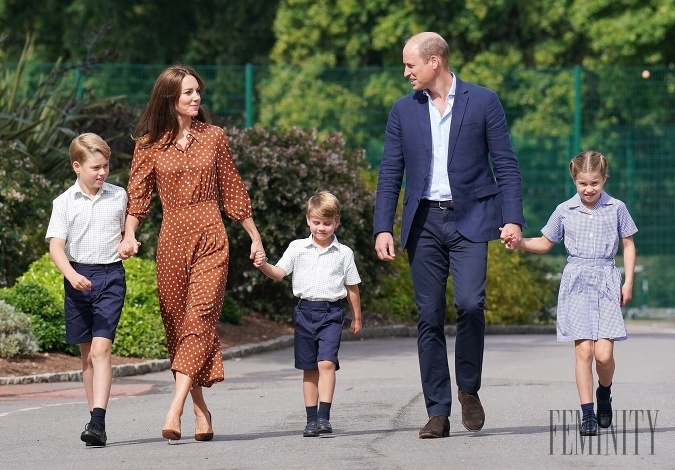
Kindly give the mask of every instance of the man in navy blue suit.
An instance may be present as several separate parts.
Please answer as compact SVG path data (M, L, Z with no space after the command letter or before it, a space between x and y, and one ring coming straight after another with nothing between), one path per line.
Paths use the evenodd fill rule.
M399 194L405 177L401 233L402 248L407 250L418 314L418 349L422 386L429 421L420 431L419 438L448 437L451 406L451 383L444 326L446 310L445 293L449 272L453 277L454 301L457 313L455 359L455 372L463 425L470 431L479 431L483 426L486 417L478 395L481 384L485 323L484 318L488 241L512 236L517 242L522 238L521 227L525 225L522 206L522 187L519 166L511 144L504 111L497 94L493 91L461 80L449 70L449 50L447 42L436 33L424 32L409 38L403 50L404 76L411 81L413 92L395 102L389 114L377 188L374 222L375 249L380 260L391 261L395 258L393 227Z

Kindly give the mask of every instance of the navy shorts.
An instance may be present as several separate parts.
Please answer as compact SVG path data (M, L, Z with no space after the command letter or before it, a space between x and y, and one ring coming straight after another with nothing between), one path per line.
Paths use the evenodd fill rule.
M339 369L338 354L344 320L344 309L341 302L315 301L300 300L294 309L294 342L295 368L303 370L318 370L318 362L327 360L335 363L337 371Z
M102 337L114 340L117 327L124 303L126 288L125 270L121 261L110 264L86 264L71 262L75 271L89 279L92 285L91 290L87 291L77 291L64 277L65 305L66 341L70 344L78 344L91 342L93 337Z

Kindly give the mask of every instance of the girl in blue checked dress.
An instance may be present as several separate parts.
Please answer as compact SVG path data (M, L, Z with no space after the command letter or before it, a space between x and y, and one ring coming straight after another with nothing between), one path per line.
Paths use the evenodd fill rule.
M632 297L636 251L632 236L638 230L624 203L602 191L607 178L607 161L603 155L594 151L584 151L570 162L569 169L578 193L557 207L542 231L543 236L538 238L525 238L517 244L512 240L503 240L508 249L518 248L541 255L563 240L569 256L560 284L557 312L557 340L575 342L575 376L583 414L580 434L586 436L597 435L597 427L608 428L612 423L611 387L615 366L613 354L614 341L624 340L628 337L621 309ZM619 243L622 247L625 278L622 286L620 272L614 265ZM594 412L592 362L595 357L598 385L596 390L597 416Z

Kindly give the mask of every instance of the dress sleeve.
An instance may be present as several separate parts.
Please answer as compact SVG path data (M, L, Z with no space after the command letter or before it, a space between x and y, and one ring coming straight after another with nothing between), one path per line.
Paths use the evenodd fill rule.
M555 243L559 243L562 241L565 234L563 220L563 216L562 211L559 205L552 214L549 219L546 225L541 230L542 234L548 239Z
M234 164L226 135L223 130L218 139L216 151L218 187L223 208L227 216L236 221L240 221L248 218L252 216L252 206L250 198L245 186Z
M628 210L625 204L621 203L618 210L618 232L620 238L626 238L633 235L638 231L637 227Z
M155 151L152 147L148 148L141 148L137 143L134 151L127 189L128 202L127 205L127 214L136 217L139 221L143 221L147 216L156 179L155 166Z

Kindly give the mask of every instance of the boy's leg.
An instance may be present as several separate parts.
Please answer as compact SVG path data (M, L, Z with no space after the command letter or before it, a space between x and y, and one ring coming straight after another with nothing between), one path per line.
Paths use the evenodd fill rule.
M93 397L91 409L96 408L107 409L110 393L112 381L111 354L112 340L102 337L93 337L91 345L90 356L93 367L93 378L92 382L93 392Z
M81 354L82 366L82 373L83 383L88 403L88 407L90 414L93 409L93 382L94 370L90 354L92 342L89 342L79 344Z
M332 427L330 423L330 410L333 399L336 381L336 371L340 369L338 358L342 329L344 321L344 310L340 302L328 303L326 314L320 331L318 345L319 349L317 358L319 374L319 388L318 430L320 434L332 433Z
M318 404L320 394L319 393L319 383L320 375L319 370L303 370L303 394L305 406L308 407L312 406L316 407Z
M318 362L318 373L319 377L318 382L318 400L321 402L332 403L336 384L336 365L333 361L324 360Z
M87 350L87 371L82 373L85 384L85 389L89 388L88 395L92 394L89 400L89 407L91 414L91 418L81 435L81 440L90 445L105 446L107 441L105 429L105 418L106 410L109 399L112 380L111 357L111 351L112 341L107 338L97 336L84 346L80 346L83 353ZM85 360L83 355L83 365Z
M319 434L332 433L332 427L330 423L330 411L332 404L335 389L336 377L336 365L333 361L318 361L319 371L319 398L318 419L317 421Z
M315 369L307 369L303 371L303 382L302 386L303 390L303 397L306 410L307 422L306 426L303 432L303 437L317 437L319 436L317 421L317 408L319 397L319 392L318 388L319 380L319 371Z

